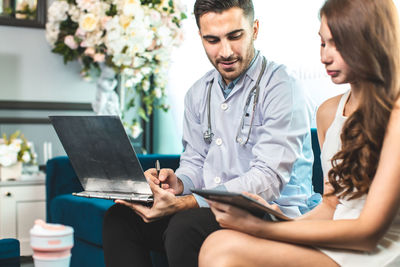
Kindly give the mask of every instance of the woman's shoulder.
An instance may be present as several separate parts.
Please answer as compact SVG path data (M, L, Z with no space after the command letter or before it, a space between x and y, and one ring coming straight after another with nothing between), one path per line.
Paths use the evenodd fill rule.
M325 133L332 123L335 117L338 106L343 95L344 94L340 94L340 95L330 98L322 103L318 108L317 113L317 127Z

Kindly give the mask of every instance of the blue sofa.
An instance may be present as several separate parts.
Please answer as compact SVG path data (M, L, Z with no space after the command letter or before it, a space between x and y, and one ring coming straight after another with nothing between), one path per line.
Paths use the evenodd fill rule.
M19 267L20 265L20 243L17 239L9 238L3 238L5 239L0 239L0 266L5 267Z
M84 198L73 196L70 193L82 191L82 188L70 163L67 157L58 157L48 161L46 171L46 195L47 221L51 223L59 223L72 226L74 229L74 239L75 243L72 250L71 267L80 267L84 266L103 267L104 265L102 245L102 223L103 217L107 209L113 205L113 201L109 200ZM138 158L144 170L155 167L155 161L159 158L161 166L175 170L179 164L179 155L160 155L153 154L149 155L138 155ZM315 159L313 169L313 184L316 192L322 192L322 171L320 165L319 154L320 156L318 141L315 129L312 129L312 134L313 148ZM168 266L165 255L152 252L153 265L159 267Z

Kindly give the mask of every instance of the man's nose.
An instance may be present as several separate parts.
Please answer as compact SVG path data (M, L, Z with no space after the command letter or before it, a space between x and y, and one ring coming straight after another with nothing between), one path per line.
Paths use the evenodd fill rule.
M231 45L229 41L227 40L225 40L221 42L220 57L226 59L232 56L233 53Z

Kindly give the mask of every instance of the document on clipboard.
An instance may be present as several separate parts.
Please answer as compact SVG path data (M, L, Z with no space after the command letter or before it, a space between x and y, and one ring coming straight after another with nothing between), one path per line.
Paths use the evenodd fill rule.
M197 189L191 189L192 192L201 196L209 200L229 204L243 209L258 217L266 220L275 221L288 221L292 220L292 219L270 208L247 196L243 194L239 193L230 192L217 190Z

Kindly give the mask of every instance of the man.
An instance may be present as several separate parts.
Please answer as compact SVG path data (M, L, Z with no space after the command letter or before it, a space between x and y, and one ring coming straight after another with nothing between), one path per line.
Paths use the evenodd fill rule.
M165 251L170 267L183 266L197 266L197 256L202 243L209 234L220 228L209 208L197 208L208 206L201 197L190 194L190 188L214 188L231 191L247 191L259 195L272 203L276 203L286 215L295 217L309 210L308 199L312 194L311 171L313 157L309 132L311 112L303 93L286 72L284 67L268 61L254 48L260 23L254 19L254 8L251 0L197 0L194 9L200 36L208 58L215 68L195 83L186 95L183 137L184 151L181 156L180 167L175 171L162 169L158 178L154 169L145 172L154 196L154 205L150 207L119 201L107 213L104 220L103 239L106 266L151 266L149 250Z

